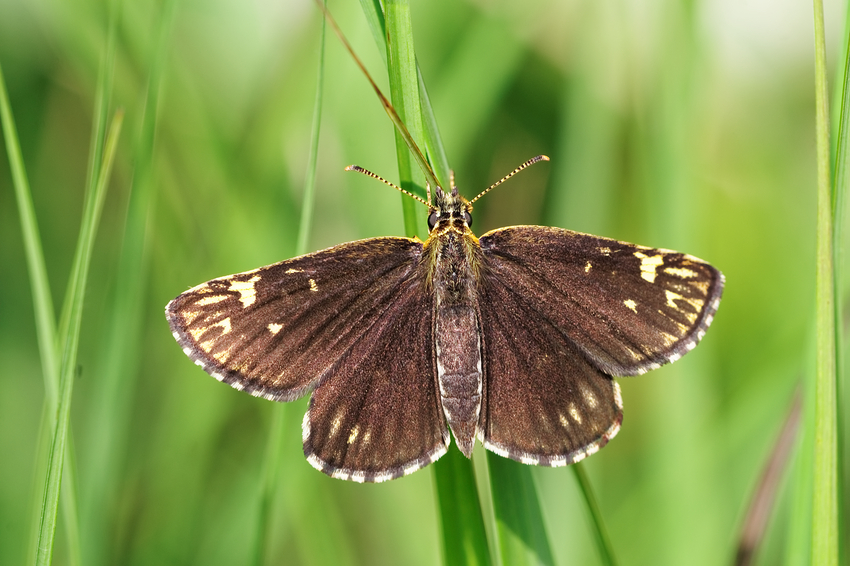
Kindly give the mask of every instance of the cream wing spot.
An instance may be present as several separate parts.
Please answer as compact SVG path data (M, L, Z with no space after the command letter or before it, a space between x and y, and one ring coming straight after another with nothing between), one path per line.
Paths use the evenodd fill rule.
M267 329L274 335L275 335L280 332L283 326L280 324L275 323L272 323L268 324Z
M636 308L637 304L633 299L628 299L623 301L624 305L631 310L636 313L637 313L637 309Z
M360 431L359 429L359 425L355 425L351 430L350 434L347 441L348 444L353 444L356 440L358 436Z
M571 403L569 407L569 412L571 416L576 423L581 424L582 420L581 416L577 408L574 404Z
M664 269L664 273L678 277L686 279L690 279L696 277L697 273L691 269L683 268L672 267L668 267Z
M641 252L634 252L635 257L641 260L640 270L642 278L651 283L654 283L657 275L656 269L663 264L664 260L662 255L649 256Z
M227 295L214 295L212 296L206 296L195 302L195 306L206 306L218 303L228 299L230 297Z
M229 290L240 294L240 303L241 301L244 309L252 305L256 300L256 294L255 283L262 278L259 276L255 276L246 281L232 281Z
M587 261L586 266L585 264L584 271L585 273L589 273L592 267L592 265L590 261Z
M311 278L309 280L310 287L310 291L313 292L317 292L319 289L317 284L315 280Z

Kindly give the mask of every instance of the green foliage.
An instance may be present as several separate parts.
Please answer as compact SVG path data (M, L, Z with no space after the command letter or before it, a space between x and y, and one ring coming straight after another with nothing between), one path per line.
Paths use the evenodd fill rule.
M325 477L305 463L299 444L304 400L275 413L276 406L222 386L188 361L174 342L161 311L170 298L202 281L291 257L296 251L310 150L321 19L314 3L128 2L116 17L112 98L98 107L98 75L107 43L109 4L96 0L40 4L11 0L0 4L0 57L20 142L19 156L0 161L0 365L0 564L20 564L31 556L32 492L43 493L46 444L38 442L45 398L59 399L61 360L38 346L53 343L54 312L74 268L75 244L83 212L93 116L124 106L127 117L91 261L76 362L63 372L74 386L70 418L80 522L77 538L60 501L53 564L73 563L79 543L82 564L240 564L256 556L258 506L270 429L280 431L280 460L263 542L266 564L434 564L441 560L442 489L427 470L383 485L358 485ZM532 155L547 154L553 161L537 165L475 204L476 233L511 224L547 224L684 251L710 261L727 274L727 292L704 343L679 362L638 378L621 379L626 417L618 437L584 464L618 564L717 564L732 561L746 509L800 380L813 385L816 251L816 169L811 9L756 21L727 4L557 2L480 4L433 0L409 5L419 71L405 76L408 91L421 79L428 88L421 125L428 155L441 179L447 174L441 144L463 195L473 196ZM399 177L393 127L364 77L329 33L310 250L362 237L405 234L397 193L343 168L355 162L393 181L425 186L413 161L409 179ZM505 482L491 464L489 481L475 469L491 553L502 553L506 503L526 514L512 532L545 564L605 564L584 496L570 469L522 468L521 478ZM800 441L783 477L756 564L804 562L811 557L812 495L816 486L813 388L805 387ZM381 21L364 17L359 3L334 1L329 8L384 92L391 91L373 31L383 34ZM17 207L25 168L31 189L31 213ZM416 229L424 235L423 206L406 199L421 215ZM43 247L43 268L32 251Z

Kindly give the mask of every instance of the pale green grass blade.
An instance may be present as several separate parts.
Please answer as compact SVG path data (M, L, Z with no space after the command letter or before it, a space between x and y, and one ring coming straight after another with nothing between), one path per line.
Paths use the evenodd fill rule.
M452 448L434 465L434 476L441 522L442 555L446 565L486 565L492 563L484 526L478 491L471 462L465 458L459 450Z
M258 511L257 538L255 543L253 563L259 566L264 563L268 544L267 538L271 533L273 503L280 486L280 468L281 448L284 442L287 419L288 404L279 404L273 408L272 421L264 456L264 466ZM325 57L326 19L322 18L315 96L311 132L311 138L299 225L298 238L296 244L296 255L307 254L315 204L315 196L317 165L322 114L322 105L324 85Z
M410 152L416 153L415 140L424 140L432 159L436 155L440 177L448 179L448 166L433 111L415 58L409 8L406 2L388 2L385 20L368 0L362 0L361 4L377 40L376 30L386 29L390 39L387 57L392 99L398 114L406 124L411 140L398 128L396 132L396 146L401 186L414 192L413 186L421 182L422 177L411 165ZM451 451L433 466L435 486L442 524L443 557L447 564L485 564L490 562L485 529L472 466L460 454ZM408 236L420 234L424 221L424 209L414 201L406 197L402 200L405 219L405 227ZM426 174L432 171L426 164ZM428 109L423 109L422 104L428 104Z
M839 558L837 428L837 412L835 294L833 200L831 191L828 95L823 10L822 0L814 0L815 42L815 71L817 170L817 237L816 308L817 344L815 403L815 443L812 542L812 563L825 566L837 566Z
M583 463L579 462L569 466L573 472L579 485L579 489L585 501L591 521L593 530L602 563L608 566L616 566L617 562L614 553L611 541L589 479L584 469Z
M133 174L121 252L117 267L115 290L97 371L98 386L93 391L93 411L90 442L92 447L87 469L85 497L82 513L85 563L91 565L106 564L115 543L116 526L110 519L116 501L120 501L121 467L126 460L133 399L140 368L145 301L149 278L149 242L156 185L153 176L153 158L163 76L177 0L169 0L162 7L148 57L150 63L140 130L134 145Z
M102 164L93 193L87 197L69 288L68 300L72 303L68 311L67 335L58 337L63 346L60 368L60 395L49 454L47 476L45 484L38 541L36 549L36 565L48 566L51 562L57 514L65 456L80 330L84 295L94 241L105 198L106 190L123 118L123 112L119 111L113 120L105 141Z
M536 486L529 466L514 461L489 452L487 452L492 490L494 511L496 518L498 541L501 563L505 566L544 565L553 565L554 561L548 537Z
M58 396L59 374L56 346L56 323L39 232L28 181L2 71L0 65L0 119L12 175L30 278L30 282L45 394L38 437L36 472L40 477L44 475L47 464L42 447L48 443L47 433L53 428ZM41 498L33 493L32 545L37 541L37 530L40 519L38 506Z
M55 318L41 243L32 198L6 88L1 65L0 67L0 118L12 175L31 283L32 296L43 375L46 399L49 400L48 406L55 407L58 387L58 363L56 357Z
M411 17L409 3L404 0L391 0L385 3L385 19L388 39L387 48L388 69L391 99L399 116L409 132L412 142L421 147L424 136L424 131L413 42ZM431 168L426 164L419 169L412 166L410 145L400 129L396 128L396 151L401 186L419 196L424 197L424 180ZM417 235L424 239L427 234L423 231L427 210L413 200L402 195L402 204L404 213L406 234L410 237ZM433 179L430 184L437 184Z

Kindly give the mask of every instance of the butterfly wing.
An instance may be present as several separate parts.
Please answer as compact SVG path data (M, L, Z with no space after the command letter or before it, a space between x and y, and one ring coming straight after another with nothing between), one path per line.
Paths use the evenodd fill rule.
M589 359L606 374L616 376L637 375L676 360L695 347L712 321L720 300L724 282L723 275L712 266L692 256L667 250L649 248L561 229L532 226L520 226L493 230L480 239L489 271L511 289L527 297L529 307L556 327Z
M187 355L215 378L254 395L278 401L289 401L300 397L317 385L369 327L384 316L397 286L414 272L422 247L420 242L403 238L376 238L348 243L251 271L212 280L183 293L168 304L166 314L174 336Z
M446 452L450 439L440 405L434 367L432 329L432 298L424 288L424 277L411 277L400 284L389 298L389 311L371 326L336 365L329 376L314 392L303 426L305 454L312 465L333 477L358 481L380 482L408 474L436 460Z
M489 449L522 462L553 466L573 463L597 451L618 432L623 414L619 388L610 375L636 375L677 359L701 339L716 310L723 284L722 274L706 263L680 253L645 248L559 229L529 226L505 228L491 232L480 238L483 253L479 306L485 354L485 396L481 418L482 441Z
M422 243L406 238L377 238L344 244L252 271L212 280L180 295L166 306L166 314L174 335L186 354L214 377L250 394L276 400L292 400L316 388L303 426L304 450L311 464L329 475L360 481L382 481L403 475L434 461L446 451L450 439L440 409L433 366L430 295L422 289L424 278L417 269Z

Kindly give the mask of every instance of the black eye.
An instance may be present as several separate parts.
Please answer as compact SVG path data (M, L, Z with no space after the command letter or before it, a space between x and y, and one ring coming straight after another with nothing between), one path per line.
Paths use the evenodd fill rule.
M432 230L435 226L438 220L438 213L435 211L430 214L428 218L428 222L429 230Z
M467 226L471 227L472 223L472 218L471 214L467 211L465 210L463 213L464 219L467 225Z

